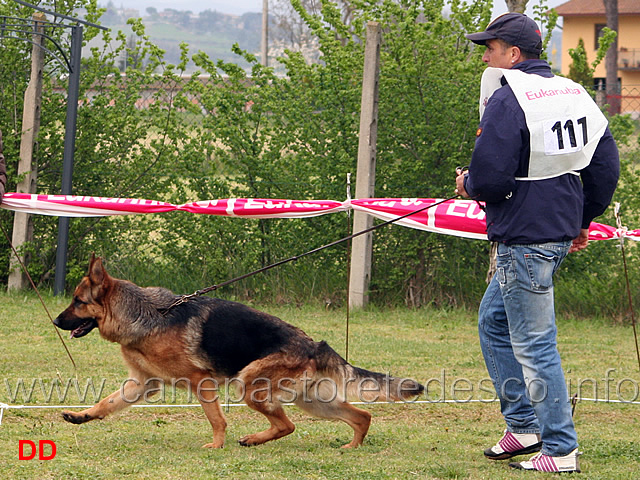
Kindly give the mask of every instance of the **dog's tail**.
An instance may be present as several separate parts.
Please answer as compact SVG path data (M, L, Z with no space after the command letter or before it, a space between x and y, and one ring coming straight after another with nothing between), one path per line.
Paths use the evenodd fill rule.
M315 359L316 363L315 388L325 390L325 395L337 394L338 397L366 402L385 401L401 401L413 399L424 391L424 386L411 378L396 378L389 375L370 371L360 368L351 365L329 346L325 341L317 342Z

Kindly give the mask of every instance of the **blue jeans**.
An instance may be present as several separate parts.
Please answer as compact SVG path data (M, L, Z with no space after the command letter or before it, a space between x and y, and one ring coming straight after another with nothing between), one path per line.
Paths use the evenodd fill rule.
M556 341L555 313L552 276L567 255L571 242L554 242L535 245L498 245L497 270L485 293L479 308L479 332L482 351L488 371L500 400L501 410L507 425L507 429L513 433L540 433L543 444L541 453L552 456L564 456L578 447L577 438L571 414L571 407Z

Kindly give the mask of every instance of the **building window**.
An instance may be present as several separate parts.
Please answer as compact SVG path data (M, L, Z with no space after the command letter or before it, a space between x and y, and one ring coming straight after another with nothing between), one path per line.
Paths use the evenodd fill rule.
M606 26L606 24L595 24L595 41L594 50L598 49L599 40L600 38L603 34L603 30Z
M604 77L594 77L593 80L593 87L595 91L601 91L603 92L607 90L606 85L606 78ZM622 87L621 79L622 78L618 77L617 82L617 92L620 92Z

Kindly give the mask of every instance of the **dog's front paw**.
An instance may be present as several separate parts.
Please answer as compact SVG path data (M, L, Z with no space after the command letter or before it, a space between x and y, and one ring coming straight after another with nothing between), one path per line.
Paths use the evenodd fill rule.
M63 419L68 422L74 424L82 424L93 419L87 414L78 413L69 411L63 411L62 414Z

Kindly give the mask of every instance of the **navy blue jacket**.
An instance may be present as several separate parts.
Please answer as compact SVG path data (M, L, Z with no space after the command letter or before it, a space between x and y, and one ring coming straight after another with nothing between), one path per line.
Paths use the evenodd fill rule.
M602 214L610 203L618 181L620 167L617 147L608 128L599 143L590 164L580 172L580 177L568 174L549 179L532 181L517 181L515 177L526 176L530 152L530 135L525 120L525 115L510 87L503 79L503 85L489 99L480 124L474 150L464 185L467 192L473 199L486 202L487 228L489 240L509 244L528 244L572 240L578 236L581 228L587 228L593 219ZM548 62L541 60L527 60L512 67L528 73L549 77L553 76Z

